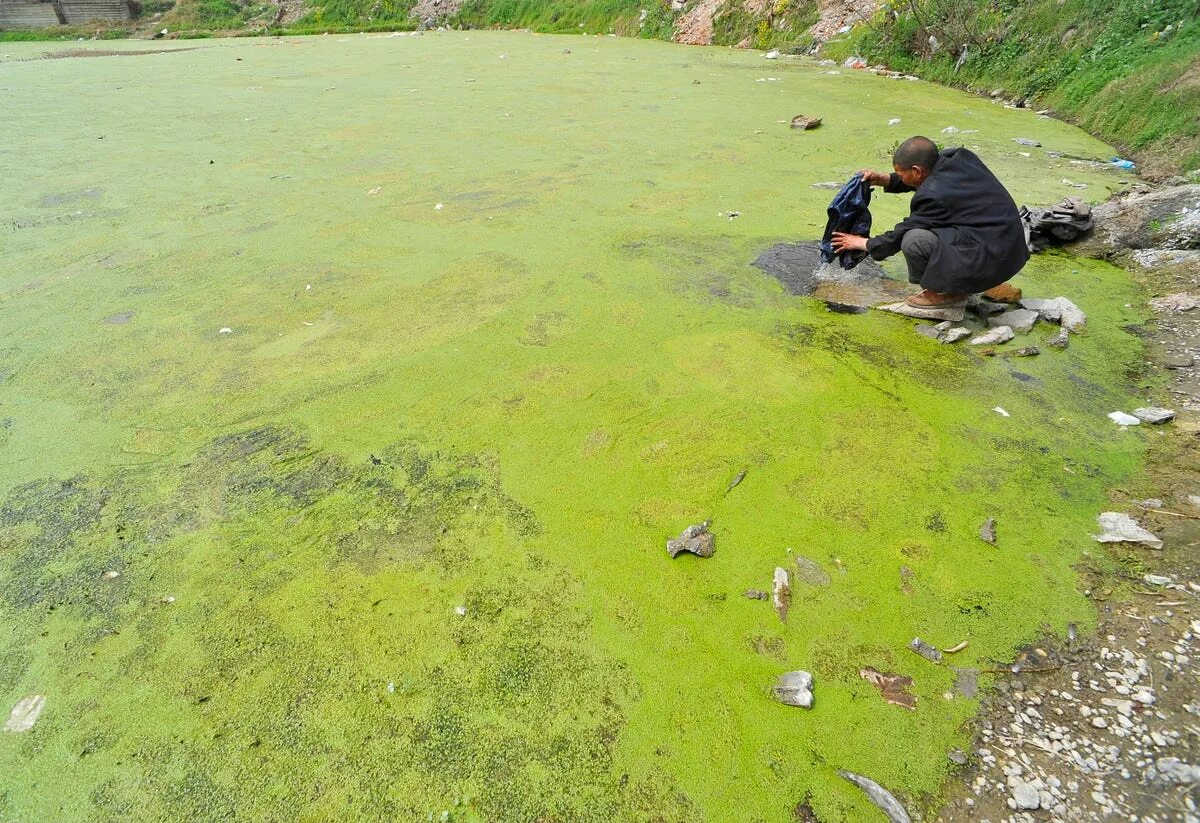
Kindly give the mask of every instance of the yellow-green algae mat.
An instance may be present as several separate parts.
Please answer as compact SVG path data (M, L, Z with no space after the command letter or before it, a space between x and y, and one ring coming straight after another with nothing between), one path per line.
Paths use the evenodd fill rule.
M974 146L1022 202L1045 203L1077 191L1099 200L1118 173L1045 153L1108 158L1108 148L1060 122L927 85L751 53L602 38L453 32L180 43L69 44L69 49L191 49L177 53L38 59L59 44L0 45L0 267L0 444L0 715L28 695L45 695L45 710L29 732L0 732L0 818L19 820L790 820L804 802L825 822L882 818L838 768L871 776L917 812L935 802L976 701L955 694L953 666L932 664L905 649L915 635L944 647L971 640L948 664L986 669L1011 658L1017 645L1090 615L1075 573L1108 488L1138 466L1142 433L1119 430L1104 414L1127 403L1126 372L1138 359L1132 287L1121 271L1060 256L1038 256L1015 282L1033 296L1067 295L1089 313L1089 333L1036 359L989 359L915 335L912 321L876 312L846 317L784 290L748 263L772 243L819 236L831 192L810 187L886 161L897 140L918 132ZM765 603L743 597L802 555L831 575L825 588L797 582L787 624ZM711 516L718 548L712 559L666 556L665 538ZM793 668L814 672L816 707L806 712L771 699L774 678ZM916 711L889 704L858 673L863 666L913 677ZM873 204L881 228L904 214L908 198L881 196ZM795 113L824 117L817 132L788 129ZM986 517L999 521L998 547L977 537Z

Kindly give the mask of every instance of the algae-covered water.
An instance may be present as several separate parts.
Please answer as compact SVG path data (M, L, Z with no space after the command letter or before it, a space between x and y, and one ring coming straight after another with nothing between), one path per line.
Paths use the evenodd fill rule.
M1035 359L986 358L914 335L912 321L875 312L847 317L795 295L747 264L772 243L819 236L830 192L810 187L887 161L900 138L955 126L1023 203L1048 203L1070 193L1101 200L1118 173L1045 153L1107 158L1109 149L1069 126L940 88L744 52L602 38L552 38L512 32L109 45L115 51L188 47L178 53L40 59L47 45L6 43L0 53L0 622L0 716L29 694L47 698L32 730L0 733L0 818L16 820L190 820L789 821L804 802L824 821L883 819L836 770L870 775L918 811L934 802L976 703L955 691L955 667L989 669L1012 659L1018 645L1090 615L1073 567L1086 551L1104 492L1138 465L1141 434L1117 429L1104 414L1127 404L1125 373L1138 362L1131 285L1119 270L1047 254L1015 280L1030 296L1069 296L1089 313L1089 333ZM821 565L829 585L796 583L788 621L743 591L768 588L776 565L795 571L795 555ZM711 517L718 551L711 559L666 556L664 539ZM913 677L916 711L889 704L858 673L865 665ZM816 706L808 712L771 699L774 678L794 668L814 673ZM904 648L916 634L939 646L971 645L938 667ZM908 198L880 196L874 210L879 227L904 215ZM786 127L798 112L825 118L813 133ZM977 537L987 516L999 521L997 548Z

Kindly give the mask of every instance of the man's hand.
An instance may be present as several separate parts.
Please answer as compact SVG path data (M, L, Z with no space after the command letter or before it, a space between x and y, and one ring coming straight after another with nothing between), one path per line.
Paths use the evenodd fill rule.
M844 251L855 250L866 251L868 238L839 232L832 232L831 244L835 252L840 253Z
M886 186L890 181L891 176L890 173L873 171L868 169L864 169L859 172L863 177L864 181L873 186Z

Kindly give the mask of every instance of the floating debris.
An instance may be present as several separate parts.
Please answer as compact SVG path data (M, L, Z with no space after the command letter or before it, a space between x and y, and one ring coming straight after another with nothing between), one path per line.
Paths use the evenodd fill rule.
M786 622L787 614L790 606L791 594L788 573L785 569L777 567L774 572L772 598L773 605L781 621Z
M843 184L836 181L826 181L817 183L811 184L810 188L833 190L840 190Z
M940 133L947 134L956 134L960 132L960 129L954 126L949 126L942 129Z
M805 671L792 671L779 676L772 692L776 699L788 705L804 708L811 708L813 703L813 695L812 691L813 679L811 674Z
M941 650L945 654L955 654L967 648L969 644L969 640L964 640L954 646Z
M727 494L740 484L746 476L747 470L743 469L737 473L728 486L725 493Z
M908 710L915 710L916 702L916 697L906 690L914 684L911 677L880 672L872 667L866 667L860 670L860 676L878 689L884 698L886 702L903 707Z
M811 130L820 126L822 122L822 118L818 117L810 117L803 115L795 115L791 121L791 128L803 130Z
M996 520L990 517L985 520L980 529L980 537L983 541L992 545L996 545Z
M104 572L101 576L101 580L112 580L121 576L120 572L116 570L109 570Z
M800 581L815 587L824 587L829 585L830 577L819 564L805 557L797 555L794 560L797 567L796 576Z
M839 770L838 774L864 791L870 800L884 812L891 823L911 823L911 818L896 798L889 792L873 780L846 770Z
M942 662L942 653L935 647L917 637L912 640L908 645L909 649L920 656L936 664Z
M1038 141L1030 138L1018 137L1020 138L1013 138L1013 142L1029 147L1041 147L1042 144Z
M701 557L711 557L715 551L715 538L708 530L711 525L712 520L707 520L702 523L690 526L684 530L677 539L668 539L666 546L669 555L673 558L683 552L689 552Z
M1141 421L1139 418L1121 411L1115 411L1108 414L1107 417L1119 425L1124 427L1129 426L1135 426L1140 425Z
M780 56L780 52L777 50L772 50L767 52L764 56L765 59L776 59Z
M1003 417L1007 418L1011 416L1010 413L1001 407L997 406L992 409L994 411L999 414Z
M10 716L4 727L5 732L20 733L29 730L37 721L45 705L46 700L45 696L35 694L24 698L17 703L10 712Z
M1161 549L1163 545L1162 540L1138 524L1133 518L1126 514L1117 512L1103 512L1098 517L1098 523L1102 534L1092 536L1096 541L1104 543L1111 542L1126 542L1146 544L1156 549Z
M768 600L769 596L766 592L755 589L750 589L744 592L744 596L750 599L762 601Z
M1163 408L1155 407L1133 409L1133 415L1143 422L1156 425L1163 424L1174 419L1176 415L1175 411Z

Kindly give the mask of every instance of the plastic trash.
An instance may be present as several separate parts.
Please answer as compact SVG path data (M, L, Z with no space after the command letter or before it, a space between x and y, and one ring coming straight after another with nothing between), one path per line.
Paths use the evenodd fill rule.
M1135 168L1135 164L1130 160L1113 157L1110 164L1120 169L1131 170Z

